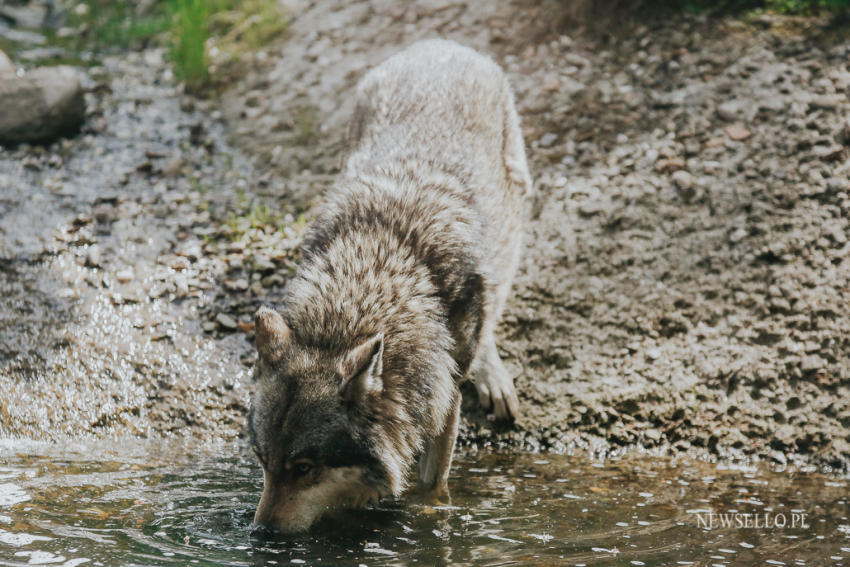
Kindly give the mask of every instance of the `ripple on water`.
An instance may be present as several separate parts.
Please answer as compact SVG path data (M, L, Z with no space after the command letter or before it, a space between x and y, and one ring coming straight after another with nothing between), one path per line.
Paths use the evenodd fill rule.
M824 564L825 558L842 557L850 547L844 480L810 473L779 473L754 469L743 470L636 458L594 463L578 458L551 456L544 461L532 455L467 455L458 457L451 481L453 505L433 508L415 502L386 502L368 511L342 512L321 522L312 534L281 539L252 532L251 519L262 486L259 469L240 447L222 449L227 455L191 452L184 447L153 445L138 450L64 452L44 446L18 453L6 446L0 465L3 526L0 532L0 566L50 562L64 565L111 564L180 565L195 561L210 565L325 564L410 565L495 563L619 565L702 564L707 556L717 563L785 564ZM802 528L743 529L700 526L697 516L710 512L765 513L809 514L809 522Z

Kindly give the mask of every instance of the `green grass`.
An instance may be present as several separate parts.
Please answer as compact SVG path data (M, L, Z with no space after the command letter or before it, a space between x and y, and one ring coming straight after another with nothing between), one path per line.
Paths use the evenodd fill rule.
M766 8L779 13L792 14L812 14L825 13L838 14L850 10L850 0L768 0L764 3Z
M211 32L218 38L217 44L223 51L241 51L261 48L280 35L288 25L288 20L281 11L276 0L211 0L212 11L213 15L210 19Z
M288 21L281 12L276 0L168 0L173 13L172 42L172 57L177 77L185 82L187 90L196 92L210 85L210 59L207 48L211 44L230 62L238 62L242 55L267 45L287 28Z
M101 54L118 50L139 49L154 44L170 46L170 58L177 78L183 81L188 92L199 92L211 85L209 52L212 45L227 64L238 63L242 56L265 46L283 33L289 23L276 0L153 0L140 9L142 3L130 0L80 0L68 13L67 25L82 32L69 37L58 38L52 29L39 30L48 37L49 44L64 48L73 62L94 64ZM18 46L0 38L0 47L13 55L17 50ZM233 70L239 66L231 65L223 75L233 75Z
M209 8L206 0L173 0L172 9L174 13L172 17L173 22L171 55L173 62L176 76L184 81L187 91L196 92L202 89L207 84L209 77L209 68L206 47L206 43L209 36Z
M134 4L126 1L96 0L84 0L79 11L75 10L71 12L69 23L74 27L82 25L85 32L76 38L77 48L98 51L120 48L124 49L146 44L159 34L169 29L169 11L164 3L153 3L144 13L138 13Z
M752 10L768 10L773 12L785 14L814 15L824 14L839 15L850 10L850 0L665 0L659 3L671 9L695 13L704 12L734 12Z
M553 16L556 20L566 18L567 21L578 16L579 21L609 21L608 14L617 14L622 18L630 18L634 16L654 17L677 12L710 14L745 13L763 10L782 14L805 15L825 15L840 18L850 15L850 0L578 0L557 0L556 5L562 9L560 15L557 8L552 10Z
M241 213L231 213L225 224L229 238L234 242L241 240L248 231L255 229L261 229L268 233L278 230L283 226L283 220L286 215L282 213L274 214L268 205L258 204L254 204L248 209Z

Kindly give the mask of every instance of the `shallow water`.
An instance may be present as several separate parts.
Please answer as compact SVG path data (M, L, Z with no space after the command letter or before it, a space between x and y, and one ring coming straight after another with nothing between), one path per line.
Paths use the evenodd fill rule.
M451 480L453 506L434 509L407 500L326 520L309 536L270 539L252 534L250 520L262 487L259 468L239 445L200 452L185 446L145 445L60 447L6 442L0 452L0 565L50 564L65 565L272 565L295 564L340 565L474 564L655 565L694 564L840 565L850 563L850 506L847 499L849 480L812 473L773 472L754 468L728 468L699 463L677 463L644 457L596 462L565 456L470 454L459 456ZM761 525L742 528L707 526L706 510L759 514ZM806 514L805 525L790 526L801 514Z

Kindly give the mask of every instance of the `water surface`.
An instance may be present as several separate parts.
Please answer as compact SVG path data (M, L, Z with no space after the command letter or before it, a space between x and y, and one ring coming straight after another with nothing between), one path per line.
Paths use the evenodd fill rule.
M57 565L406 565L410 564L545 565L850 565L850 511L847 479L807 472L774 471L637 457L595 462L579 457L524 454L469 454L458 456L451 480L453 506L434 509L409 499L358 512L348 512L324 522L309 536L270 539L252 532L250 521L261 490L261 473L240 445L201 451L185 445L61 446L6 441L0 450L0 565L52 564ZM722 527L706 525L708 512L754 514L785 526ZM806 514L805 525L791 526L792 518Z

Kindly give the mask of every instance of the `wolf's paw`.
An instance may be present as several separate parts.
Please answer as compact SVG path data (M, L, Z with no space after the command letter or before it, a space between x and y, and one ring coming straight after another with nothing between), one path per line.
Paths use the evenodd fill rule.
M451 497L447 486L443 487L436 487L426 491L424 495L424 503L430 506L444 506L451 505Z
M474 382L482 408L493 411L488 417L497 420L515 420L518 416L519 403L513 381L510 375L501 367L480 376Z

